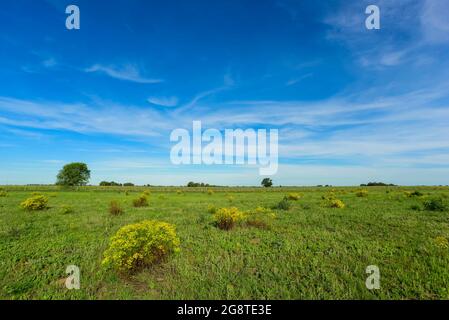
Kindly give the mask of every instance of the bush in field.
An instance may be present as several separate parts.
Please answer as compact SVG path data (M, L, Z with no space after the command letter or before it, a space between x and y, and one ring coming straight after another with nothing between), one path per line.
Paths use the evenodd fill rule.
M412 196L412 192L408 191L404 191L404 195L407 197L411 197Z
M215 214L217 210L218 209L214 206L216 205L210 204L209 204L207 209L208 213Z
M222 208L218 209L214 215L214 217L215 223L217 227L223 230L229 230L233 228L237 222L238 222L242 220L244 216L242 212L240 212L237 208L233 207L229 208Z
M138 197L138 198L133 200L133 206L136 207L147 207L149 205L147 197L143 194Z
M115 215L120 215L124 212L121 206L118 201L114 200L113 199L110 203L110 205L109 210L110 214Z
M246 212L245 217L245 221L247 226L262 229L271 229L271 223L276 217L275 213L274 213L269 209L261 207L257 207L256 209Z
M74 212L74 210L71 206L67 205L63 205L61 208L61 213L64 214L70 214Z
M111 267L120 272L130 273L139 269L159 262L166 257L171 254L179 251L180 241L176 234L175 227L168 223L151 220L148 220L122 227L110 240L109 248L105 252L102 264L107 267Z
M278 204L273 207L273 209L284 210L289 210L291 207L291 203L285 198L278 203Z
M420 197L425 195L421 192L419 191L413 191L411 194L412 197Z
M214 193L215 192L211 189L207 189L209 190L207 191L208 195L213 195Z
M179 195L182 195L183 193L183 191L182 190L178 190L175 192Z
M151 192L148 190L144 190L143 193L143 195L148 196L150 196Z
M296 201L300 199L301 197L301 195L297 193L290 193L286 196L287 200L289 200Z
M441 198L432 198L434 199L429 199L423 202L424 208L425 210L430 211L444 211L448 208L447 207Z
M345 205L342 200L336 199L331 199L333 200L329 200L328 205L328 207L333 208L343 209L345 206Z
M26 210L33 211L43 210L47 208L48 202L48 198L42 195L35 195L30 198L26 199L25 201L21 203L21 207Z
M366 190L360 190L356 192L356 196L359 197L367 197L368 195L368 191Z
M228 194L227 199L231 204L235 199L235 197L231 195L229 195Z
M421 211L421 207L419 205L415 204L413 205L412 206L411 204L410 209L416 211Z
M447 238L445 237L439 236L434 239L434 241L436 246L443 249L448 249L449 247L449 242Z
M329 201L337 199L336 198L336 196L334 192L330 192L327 194L322 196L322 199L325 200Z
M276 209L288 211L286 210L290 210L291 206L291 203L285 198L279 202L276 206Z
M0 190L0 197L6 197L7 196L7 192L2 190Z

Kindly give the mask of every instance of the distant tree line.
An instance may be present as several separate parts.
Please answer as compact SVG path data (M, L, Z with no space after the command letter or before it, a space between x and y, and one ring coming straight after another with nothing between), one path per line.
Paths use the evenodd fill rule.
M394 184L388 184L381 182L370 182L366 184L361 184L360 186L364 187L375 186L397 186Z
M109 181L103 181L98 185L103 186L120 186L131 187L135 186L134 184L129 182L127 183L118 183L113 181L107 182Z
M212 185L205 183L204 183L188 182L187 187L214 187L214 185Z

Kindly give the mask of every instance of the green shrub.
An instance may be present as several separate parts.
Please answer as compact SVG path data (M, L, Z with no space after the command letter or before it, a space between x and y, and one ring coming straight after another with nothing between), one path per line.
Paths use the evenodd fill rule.
M277 204L273 207L273 209L284 210L289 210L291 207L291 203L285 198L284 198Z
M216 205L210 204L209 204L207 209L208 213L215 214L217 210L218 209L214 206Z
M136 207L146 207L150 204L148 204L148 200L146 196L142 194L142 195L138 197L139 198L133 200L133 206Z
M360 190L356 192L356 196L359 197L367 197L368 195L368 191L366 190Z
M336 198L336 196L334 192L330 192L327 194L322 196L322 199L325 200L329 201L337 199Z
M74 212L74 210L71 206L65 205L64 204L61 208L61 213L64 214L70 214Z
M289 200L296 201L300 199L301 197L302 196L298 193L290 193L286 196L287 200Z
M207 191L208 195L213 195L214 193L215 192L211 189L208 189Z
M0 197L6 197L7 196L7 192L2 190L0 190Z
M151 220L147 220L139 223L128 225L123 227L111 238L109 247L105 252L102 264L107 267L111 267L120 272L133 272L139 269L159 262L166 257L171 254L179 251L180 241L176 234L175 227L168 223Z
M229 208L222 208L218 209L214 215L214 218L216 226L220 229L225 230L229 230L233 228L237 222L241 221L244 217L243 213L238 210L237 208L233 207Z
M421 211L421 207L419 205L415 204L413 205L412 206L411 204L410 209L416 211Z
M26 210L33 211L35 211L47 209L48 202L48 198L42 195L35 195L30 198L26 199L25 201L21 203L21 207Z
M409 195L412 197L420 197L424 195L422 192L418 191L414 191Z
M245 221L247 226L262 229L271 229L271 224L274 219L276 219L276 214L274 213L269 209L261 207L257 207L256 209L248 211L245 215Z
M425 210L430 211L445 211L447 208L447 206L446 206L441 198L432 198L434 199L430 199L423 202L424 208Z
M110 203L110 205L109 210L110 214L115 215L120 215L124 212L119 202L115 200L112 200Z
M412 196L412 192L408 191L404 191L404 195L407 197L411 197Z
M333 200L329 200L328 205L328 207L333 208L343 209L345 206L345 205L342 200L336 199L331 199Z

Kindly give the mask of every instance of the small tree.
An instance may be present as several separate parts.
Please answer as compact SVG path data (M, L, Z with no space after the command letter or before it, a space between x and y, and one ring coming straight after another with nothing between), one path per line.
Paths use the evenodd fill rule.
M269 178L264 178L261 183L261 184L263 187L267 187L267 188L272 186L273 184L272 180Z
M63 186L79 186L86 185L90 178L90 171L85 163L71 163L64 166L59 172L57 176L57 180L56 184Z

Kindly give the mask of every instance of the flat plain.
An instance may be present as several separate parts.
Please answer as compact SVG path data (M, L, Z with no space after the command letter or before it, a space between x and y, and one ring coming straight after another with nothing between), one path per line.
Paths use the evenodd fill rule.
M449 187L367 187L367 194L358 197L359 187L232 188L84 187L73 189L60 189L56 187L21 187L5 186L0 201L0 299L449 299L449 212L425 210L424 201L437 197L448 203ZM101 262L110 238L120 227L144 220L157 220L173 224L181 241L181 250L163 262L130 275L121 275L102 266ZM208 212L208 206L236 207L243 211L259 207L272 208L287 195L292 192L301 194L300 200L291 202L290 210L271 209L276 216L267 229L240 225L227 232L214 226L212 214ZM34 191L49 197L48 210L28 212L22 209L20 203L31 196ZM65 286L67 265L76 265L81 269L80 290L68 290ZM367 276L366 267L375 264L380 270L380 290L368 290L365 284ZM131 202L145 190L149 193L149 207L134 208ZM325 198L330 194L344 202L345 208L328 208ZM115 217L108 212L111 200L117 200L125 211Z

